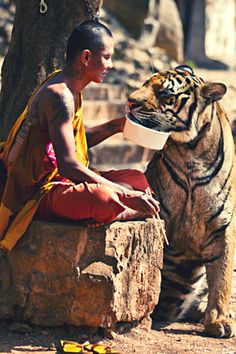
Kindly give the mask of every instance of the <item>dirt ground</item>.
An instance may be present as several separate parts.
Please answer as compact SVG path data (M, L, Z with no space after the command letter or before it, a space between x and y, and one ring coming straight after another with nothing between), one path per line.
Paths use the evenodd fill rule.
M224 354L236 354L236 337L229 339L218 339L206 337L203 332L203 327L201 324L179 323L165 324L167 323L158 323L155 329L142 328L138 327L130 330L125 334L118 335L112 340L104 340L108 343L114 344L116 349L121 353L128 354L132 353L139 354L149 353L150 354L195 354L210 353L215 354L219 353ZM35 353L39 354L47 352L51 354L57 353L57 345L61 339L74 340L81 343L88 340L93 343L103 338L93 334L85 334L77 328L71 327L49 328L35 327L25 327L21 326L17 329L23 333L20 333L10 330L11 324L4 321L0 323L0 353L13 353L18 354ZM230 117L230 120L236 119L236 72L218 72L202 70L196 70L197 74L210 81L216 81L225 83L229 89L223 101L224 106ZM236 263L235 265L233 285L234 289L231 303L231 307L236 314Z
M104 343L113 345L120 353L127 354L133 353L138 354L142 354L146 353L153 354L201 354L206 353L219 354L236 354L236 337L228 339L222 339L210 338L204 335L202 324L182 323L171 323L173 324L159 323L156 325L156 329L134 328L125 334L118 335L112 340L105 339L100 336L91 334L84 334L77 328L68 327L50 328L32 327L30 333L18 333L10 331L7 327L7 323L0 322L0 353L29 354L34 352L38 354L42 354L46 352L50 354L58 353L57 349L60 339L73 340L82 343L88 339L92 344L102 339ZM234 296L234 303L232 307L236 313L236 290Z

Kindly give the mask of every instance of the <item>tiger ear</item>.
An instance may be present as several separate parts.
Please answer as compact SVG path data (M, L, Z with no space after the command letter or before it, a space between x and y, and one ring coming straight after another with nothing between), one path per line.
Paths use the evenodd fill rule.
M210 104L221 99L225 94L227 90L227 88L224 84L220 83L211 83L204 85L201 89L201 96L205 99L206 103L206 104Z

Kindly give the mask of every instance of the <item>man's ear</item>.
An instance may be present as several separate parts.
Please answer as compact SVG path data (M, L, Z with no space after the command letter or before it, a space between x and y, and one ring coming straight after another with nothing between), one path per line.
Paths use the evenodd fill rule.
M90 58L91 56L91 51L88 49L84 49L82 52L81 56L81 60L83 64L87 66Z

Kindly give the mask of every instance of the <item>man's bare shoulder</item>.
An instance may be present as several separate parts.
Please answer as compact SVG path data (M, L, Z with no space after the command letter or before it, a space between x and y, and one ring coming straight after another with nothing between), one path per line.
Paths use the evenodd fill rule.
M57 121L61 120L65 121L66 120L70 120L73 118L75 107L74 98L72 93L65 83L61 82L49 83L47 86L43 87L40 93L40 100L41 104L44 108L44 112L47 119L52 124L56 119Z
M64 82L58 82L60 83L55 82L57 83L52 83L43 88L42 87L41 96L42 102L50 105L53 104L58 103L70 105L74 106L74 98L72 92Z

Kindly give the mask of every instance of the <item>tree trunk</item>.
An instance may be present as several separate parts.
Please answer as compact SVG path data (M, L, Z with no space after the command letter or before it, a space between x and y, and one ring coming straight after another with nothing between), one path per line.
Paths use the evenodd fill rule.
M2 88L0 96L0 140L5 139L11 127L24 108L30 95L36 86L50 73L63 65L65 56L66 41L74 26L80 22L89 18L89 13L84 0L44 0L48 7L46 13L40 13L39 0L16 0L16 11L11 41L9 49L4 61L2 69ZM101 0L89 0L95 14L101 5Z
M198 61L202 61L206 58L205 51L205 33L206 29L205 20L205 0L195 0L191 2L191 7L189 15L190 17L190 23L188 23L188 35L186 39L185 55L186 59Z
M184 35L184 41L185 59L196 60L201 60L205 59L205 0L191 0L193 1L185 0L175 0L179 9L180 14L183 25Z

